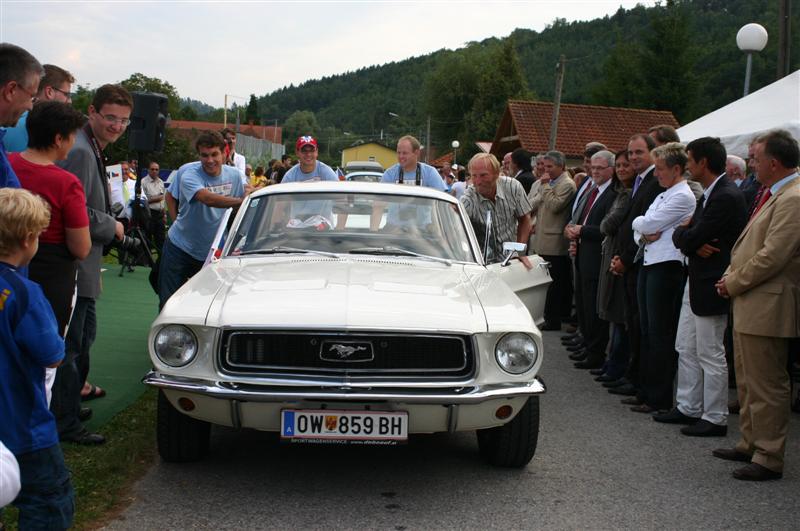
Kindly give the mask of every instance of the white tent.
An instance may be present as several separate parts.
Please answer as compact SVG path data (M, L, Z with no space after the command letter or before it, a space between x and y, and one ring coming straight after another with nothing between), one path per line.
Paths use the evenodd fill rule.
M746 157L749 143L758 134L777 128L787 129L800 143L800 69L791 74L765 87L704 116L678 129L681 141L686 143L697 138L708 136L719 137L727 149L728 153Z

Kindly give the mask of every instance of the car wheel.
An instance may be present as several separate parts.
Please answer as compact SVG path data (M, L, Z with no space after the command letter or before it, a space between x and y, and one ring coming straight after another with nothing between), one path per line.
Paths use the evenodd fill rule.
M526 404L513 419L505 425L477 431L477 436L480 453L488 462L495 466L520 468L528 464L535 454L538 440L539 426L539 396L534 396L529 398Z
M171 462L189 462L201 460L208 452L210 432L210 423L192 418L183 414L173 407L162 390L159 389L157 409L157 442L159 454L164 461Z

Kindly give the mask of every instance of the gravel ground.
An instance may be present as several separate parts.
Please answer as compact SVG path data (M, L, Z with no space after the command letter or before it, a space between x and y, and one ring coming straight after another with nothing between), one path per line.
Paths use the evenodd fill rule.
M541 403L542 420L538 451L532 462L523 470L495 469L479 460L474 434L415 436L407 447L389 448L282 446L272 434L214 428L211 453L204 462L186 465L157 463L132 490L132 503L107 529L488 529L653 529L798 529L796 510L800 488L800 416L792 414L784 480L757 484L732 480L731 471L739 465L711 457L712 448L733 446L738 438L738 416L732 416L728 437L699 439L682 436L677 427L661 425L619 403L619 397L605 393L587 372L573 369L554 332L545 333L546 359L542 375L549 388Z

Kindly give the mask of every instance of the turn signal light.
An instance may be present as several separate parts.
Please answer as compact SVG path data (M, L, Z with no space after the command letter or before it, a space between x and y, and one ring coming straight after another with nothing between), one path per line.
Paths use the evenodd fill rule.
M504 405L497 409L495 414L496 418L500 420L504 420L510 417L513 412L513 408L508 405Z
M178 399L178 406L185 411L191 411L195 409L195 405L193 401L188 398L184 397L182 397Z

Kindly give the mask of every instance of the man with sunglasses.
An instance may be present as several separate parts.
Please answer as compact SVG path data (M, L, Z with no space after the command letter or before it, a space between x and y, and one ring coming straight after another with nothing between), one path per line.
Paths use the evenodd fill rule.
M66 337L66 355L56 374L51 409L55 416L60 440L83 445L97 445L106 441L102 435L89 432L78 418L81 407L81 392L89 372L89 352L96 334L95 300L99 297L101 290L100 271L104 247L116 239L121 240L124 234L123 225L110 214L109 190L105 170L106 163L103 151L107 146L117 141L129 125L133 102L131 95L122 86L106 84L98 88L88 109L88 123L77 133L74 145L64 161L57 164L77 176L83 186L86 198L92 244L90 253L78 266L77 298ZM101 396L92 387L92 399Z
M34 98L35 102L48 101L57 101L71 104L71 88L75 80L71 73L55 65L44 64L44 75L41 79L38 90ZM28 147L28 137L26 126L28 112L26 111L19 119L16 125L7 129L3 142L7 152L22 152Z
M43 71L39 62L27 51L17 46L7 43L0 43L0 127L14 127L23 113L32 109L33 103ZM20 187L19 180L11 168L3 143L3 139L6 133L6 129L0 129L0 187Z

